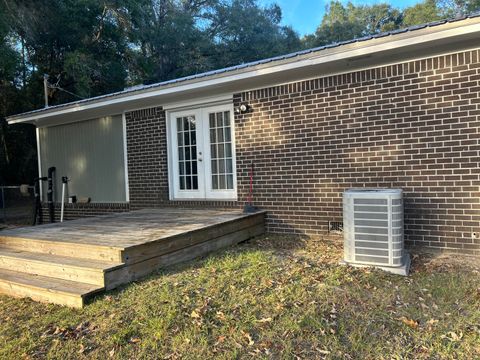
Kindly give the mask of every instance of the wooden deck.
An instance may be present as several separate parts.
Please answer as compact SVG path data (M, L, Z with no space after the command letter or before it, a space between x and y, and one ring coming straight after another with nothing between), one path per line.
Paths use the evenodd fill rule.
M264 232L264 212L245 214L238 210L164 208L160 209L149 209L32 227L27 227L0 231L0 293L78 307L82 307L87 299L96 293L111 289L142 277L158 269L180 262L188 260L248 239Z

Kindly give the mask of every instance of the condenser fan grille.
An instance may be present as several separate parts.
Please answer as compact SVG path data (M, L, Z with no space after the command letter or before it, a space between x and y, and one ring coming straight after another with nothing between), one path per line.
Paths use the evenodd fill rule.
M403 249L403 205L401 190L357 191L349 189L344 196L345 250L346 261L368 264L390 266L398 266L402 265Z

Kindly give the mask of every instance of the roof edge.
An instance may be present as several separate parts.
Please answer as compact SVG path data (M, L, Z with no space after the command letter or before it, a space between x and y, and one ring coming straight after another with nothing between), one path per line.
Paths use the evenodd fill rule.
M421 37L423 32L428 32L431 28L435 28L433 33L439 33L444 30L461 28L469 25L469 20L475 19L472 25L476 25L475 32L480 32L480 12L460 18L443 20L365 37L327 45L248 63L171 80L127 89L121 91L103 95L26 112L6 117L8 124L23 123L33 123L40 118L55 116L64 111L82 111L82 107L114 101L125 101L130 97L148 95L154 96L158 91L201 83L205 83L214 79L220 79L230 77L236 74L248 73L260 69L268 69L305 60L312 60L335 54L338 60L344 56L346 45L362 43L363 46L357 46L358 49L369 47L369 43L381 40L388 37L388 41L385 39L385 43L393 41L393 37L404 38ZM466 23L463 26L457 23ZM453 22L457 26L452 26Z

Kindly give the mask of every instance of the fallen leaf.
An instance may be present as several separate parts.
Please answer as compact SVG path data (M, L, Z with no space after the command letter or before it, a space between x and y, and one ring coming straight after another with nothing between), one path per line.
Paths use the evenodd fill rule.
M319 354L327 355L331 353L330 351L317 348L316 347L317 352L321 353Z
M216 317L221 320L224 321L226 320L225 314L223 312L219 311L216 312Z
M80 348L78 352L80 354L84 353L85 349L84 345L82 344L80 344Z
M141 339L137 337L132 337L134 338L131 338L129 342L131 343L135 343L133 344L141 342Z
M114 356L115 352L115 348L112 348L110 352L109 351L109 356L112 357Z
M260 323L264 323L271 322L272 320L272 318L270 317L266 318L263 318L259 320L255 320Z
M222 335L217 338L217 342L214 344L216 345L220 344L224 342L226 338L227 337Z
M242 331L243 335L247 338L248 342L249 347L250 346L254 345L254 342L250 334Z
M418 326L418 322L412 319L408 319L408 318L401 316L403 317L398 318L397 320L401 321L408 326L414 329L416 329Z
M450 341L455 342L460 341L463 337L463 333L461 332L458 334L452 331L451 331L446 334L441 336L442 339L446 339Z
M190 315L192 318L200 318L200 315L194 310L193 310Z

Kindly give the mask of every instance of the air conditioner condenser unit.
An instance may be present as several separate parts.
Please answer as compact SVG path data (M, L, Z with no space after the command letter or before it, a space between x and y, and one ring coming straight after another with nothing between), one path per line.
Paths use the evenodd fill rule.
M410 258L404 247L404 229L403 198L401 189L371 189L361 188L346 190L343 195L344 249L344 263L355 266L373 266L395 274L408 275L410 264Z

